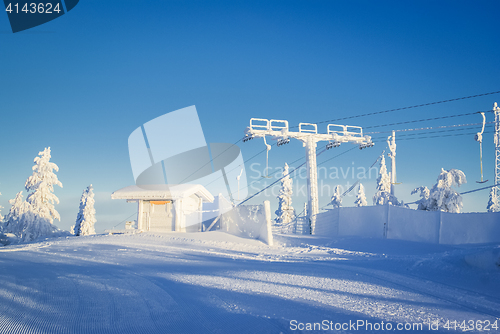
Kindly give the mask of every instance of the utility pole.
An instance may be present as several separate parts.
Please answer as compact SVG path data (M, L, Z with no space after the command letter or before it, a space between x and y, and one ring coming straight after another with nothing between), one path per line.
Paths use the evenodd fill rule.
M306 159L308 199L307 206L307 216L310 227L310 234L315 234L315 228L316 216L319 212L317 170L316 153L317 143L321 141L328 141L326 148L328 149L339 146L343 143L352 142L350 143L359 144L360 149L374 146L370 136L363 136L361 127L331 124L328 125L326 134L317 133L317 124L307 123L299 123L299 131L295 132L289 131L288 121L284 120L271 120L255 118L250 118L250 125L246 130L246 135L243 141L245 142L253 138L264 137L268 136L278 141L277 145L280 146L289 143L291 138L300 140L305 148Z
M391 180L391 195L395 196L396 173L396 149L395 136L395 132L393 129L392 134L393 135L388 137L387 142L390 152L389 151L388 155L391 159L391 174L390 172Z

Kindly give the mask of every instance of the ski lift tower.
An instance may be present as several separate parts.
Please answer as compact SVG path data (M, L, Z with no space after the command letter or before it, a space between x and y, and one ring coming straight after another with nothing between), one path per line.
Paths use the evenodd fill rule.
M496 185L500 183L500 108L495 101L493 108L495 119L495 131L494 135L495 153L495 175L494 184ZM498 198L499 193L498 189L500 188L497 186L495 186L494 195Z
M279 146L289 143L291 138L296 139L301 141L306 150L307 187L308 191L307 214L311 234L315 234L315 227L316 215L319 211L316 151L317 143L323 141L327 141L326 149L337 147L344 143L350 142L359 145L360 149L374 146L370 136L363 136L362 128L357 126L352 126L332 124L328 125L326 134L317 133L317 124L307 123L299 123L298 131L289 131L288 121L284 120L271 120L255 118L250 118L250 125L245 132L244 142L254 138L264 137L268 136L277 141L277 145Z
M391 193L394 197L395 196L396 174L396 147L395 136L395 132L393 129L392 134L393 135L388 137L387 140L388 147L390 151L388 155L391 159L391 170L390 174L391 182Z

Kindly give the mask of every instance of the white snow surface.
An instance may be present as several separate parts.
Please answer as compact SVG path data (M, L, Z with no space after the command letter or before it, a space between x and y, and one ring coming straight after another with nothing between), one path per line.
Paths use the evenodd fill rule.
M499 244L451 246L382 239L342 238L336 239L307 236L275 235L275 246L268 246L257 240L244 239L222 232L189 233L183 234L173 232L50 238L42 241L0 248L0 333L293 333L291 322L306 324L320 323L325 320L335 323L348 323L362 320L374 323L424 323L422 332L443 333L451 332L443 328L447 320L495 321L500 315L500 293ZM439 330L428 331L429 320L439 325ZM326 332L352 333L352 329ZM361 329L356 332L382 332Z

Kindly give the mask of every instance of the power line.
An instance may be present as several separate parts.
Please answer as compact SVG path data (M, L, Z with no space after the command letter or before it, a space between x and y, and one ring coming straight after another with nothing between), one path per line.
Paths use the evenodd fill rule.
M113 229L117 226L121 224L127 220L128 219L135 215L137 215L137 212L135 212L128 217L114 226L113 225Z
M399 141L406 140L414 140L421 139L436 138L447 137L458 136L462 136L469 135L471 136L476 134L478 132L471 132L473 133L455 134L441 135L431 136L427 136L412 138L406 138L398 139ZM371 139L374 140L386 140L386 138L378 138L376 139ZM486 132L486 131L483 133L494 133L492 132Z
M307 162L303 162L302 164L297 167L292 171L278 179L269 185L265 187L256 193L255 193L246 199L239 203L238 203L237 207L238 206L246 202L252 198L258 195L275 184L281 180L285 177L293 173L305 164ZM326 152L326 149L325 150Z
M239 142L244 138L240 138L240 139L230 146L223 151L215 157L210 159L210 161L209 161L203 165L198 169L189 175L184 179L180 182L181 184L187 180L196 173L209 164L210 164L216 159L227 151Z
M237 206L238 206L246 202L252 198L258 195L267 189L271 187L284 178L289 175L290 175L296 171L301 167L307 163L303 162L302 164L298 166L292 171L285 175L284 175L269 185L265 187L256 193L246 199L238 204ZM357 147L354 147L337 155L319 164L318 165L318 166L324 163L340 156L352 150ZM324 148L321 152L317 153L317 157L318 156L325 152L328 149Z
M468 99L479 97L496 94L500 93L500 91L491 92L462 97L451 99L433 102L404 107L387 110L375 112L356 115L339 118L335 119L316 122L316 124L319 124L339 121L342 120L357 118L376 115L386 113L405 110L427 106L440 104L450 102Z
M338 157L351 151L356 148L358 147L356 146L355 146L351 148L346 151L343 152L337 155L322 162L317 165L319 166Z
M261 180L255 180L246 186L240 189L241 190L243 190L250 187L252 185L259 182ZM300 157L302 158L299 158L290 163L289 165L291 168L293 164L301 160L305 159L305 157ZM302 162L301 166L294 168L293 172L295 172L295 170L300 168L300 167L305 164L303 163ZM321 149L319 148L316 149L316 153L318 156L318 151ZM278 172L277 170L273 175L273 178ZM233 195L237 192L231 192L231 195ZM270 178L272 178L271 176Z
M479 94L457 98L433 102L416 105L393 109L345 117L331 120L316 122L318 124L337 121L381 114L386 113L416 108L426 106L439 104L489 95L500 93L500 91L496 91L494 92ZM472 112L461 114L437 117L424 119L407 121L380 125L369 126L363 128L372 128L397 125L420 122L459 117L471 115L480 112ZM229 148L227 149L201 167L182 181L183 182L228 150ZM444 135L440 136L434 136L411 138L398 139L401 140L420 139L442 137L452 136L450 135ZM268 150L264 149L248 159L244 160L243 165L261 154ZM327 162L339 156L352 150L357 147L354 147L346 151L319 164L318 166ZM210 185L224 176L220 176L204 186ZM408 129L404 130L396 130L397 132L404 131L419 131L416 129ZM306 163L304 162L298 167L294 169L294 172L303 165ZM235 145L243 139L242 137L232 145ZM228 173L240 167L239 164L238 166L227 172ZM244 189L258 181L254 181L246 186ZM299 158L292 163L299 161L304 158ZM472 123L470 126L479 124L481 123ZM378 138L374 140L381 140L386 138ZM463 125L453 125L450 127L461 126ZM271 186L281 179L281 178L270 185ZM374 133L383 133L381 132L371 132ZM270 146L274 146L277 144L275 143ZM467 134L458 134L462 136ZM291 128L295 128L298 126L290 127ZM267 186L262 191L268 188ZM423 130L427 128L422 128ZM323 150L320 154L324 152Z
M460 195L462 195L475 192L478 191L487 189L495 187L500 186L500 182L499 184L497 184L490 186L485 187L472 190L465 192L460 193Z
M243 165L256 157L261 154L267 151L267 148L259 152L250 158L246 160L244 160ZM224 177L223 175L213 180L207 184L206 183L205 187L220 179ZM239 165L234 168L228 171L226 171L226 174L231 173L229 172L233 171L241 166L242 165ZM270 146L274 146L277 144L275 143Z
M465 131L469 131L472 129L469 127L466 127L462 128L455 128L443 130L436 130L426 131L418 133L412 133L402 134L397 137L399 139L406 137L417 136L439 133L448 132ZM371 139L374 140L386 140L387 138L388 137L378 136L374 138ZM484 128L493 128L489 126L487 127ZM471 133L474 134L476 133Z
M405 121L387 124L368 126L362 128L366 128L364 129L390 126L399 125L413 123L429 121L437 120L442 119L453 118L466 116L478 113L480 112L471 112L469 113L460 114L454 115L444 116L431 118L416 120Z
M407 129L391 130L385 131L371 132L367 132L364 134L376 134L387 133L398 132L419 131L425 130L440 129L455 127L464 127L482 125L482 121L478 123L459 124L429 127L415 128ZM494 122L487 122L484 124L494 124Z

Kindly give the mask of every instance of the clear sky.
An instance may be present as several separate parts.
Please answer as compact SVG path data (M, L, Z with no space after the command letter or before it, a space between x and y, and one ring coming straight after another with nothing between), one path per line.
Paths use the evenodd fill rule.
M500 90L499 1L284 1L108 1L82 0L71 12L51 22L26 31L12 34L6 14L0 14L0 108L1 112L0 149L0 204L8 211L8 200L23 188L37 153L50 145L53 160L60 168L58 176L64 187L55 191L61 202L57 207L63 219L55 224L67 230L76 218L81 192L92 182L96 194L97 232L112 227L135 212L136 206L110 199L111 192L134 183L128 155L127 139L133 130L153 118L187 106L196 105L207 142L235 142L240 139L251 117L287 119L292 126L302 122L316 122ZM433 186L442 167L464 170L469 182L459 189L465 191L479 188L479 145L472 134L479 130L479 126L460 131L436 133L431 135L454 135L447 137L425 138L423 133L397 141L397 196L407 202L418 200L409 191L420 185ZM346 124L363 127L490 110L495 101L500 102L500 93L477 98L347 120ZM360 151L356 149L321 165L329 174L319 177L322 184L320 206L326 205L331 197L328 187L351 184L357 179L350 176L331 178L333 168L368 168L387 146L383 138L372 148ZM373 128L364 131L385 131L410 128L481 122L481 117L477 114L467 116ZM276 168L305 156L304 150L298 141L282 147L272 147L269 167ZM261 154L246 164L249 181L259 181L250 187L250 194L272 180L258 176L265 163L265 155ZM494 157L491 126L486 130L483 147L485 178L492 181ZM488 191L464 195L464 211L485 211ZM264 148L263 140L259 139L239 144L246 160ZM320 163L352 147L347 144L318 156ZM373 196L376 176L363 181L369 198ZM298 192L293 205L301 211L305 197ZM345 198L345 205L352 205L353 198ZM320 124L320 131L326 131L326 124ZM490 112L486 121L494 120ZM261 195L253 203L262 202Z

